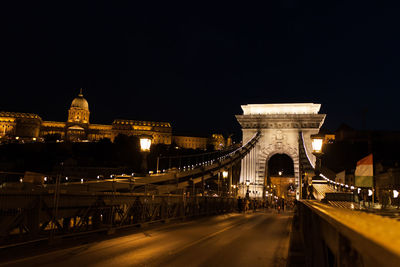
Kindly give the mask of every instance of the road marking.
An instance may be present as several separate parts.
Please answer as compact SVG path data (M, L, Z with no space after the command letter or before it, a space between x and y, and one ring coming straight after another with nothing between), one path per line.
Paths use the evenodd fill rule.
M200 243L202 242L226 231L233 228L234 227L239 226L243 224L245 220L242 220L237 223L233 223L233 224L222 229L216 232L214 232L203 237L195 241L189 243L169 254L170 256L175 255L190 247Z

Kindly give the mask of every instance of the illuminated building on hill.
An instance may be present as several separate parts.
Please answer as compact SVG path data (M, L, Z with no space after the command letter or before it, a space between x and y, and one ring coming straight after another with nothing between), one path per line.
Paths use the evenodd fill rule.
M84 98L81 90L77 97L73 99L68 112L67 122L51 121L44 121L39 115L30 113L4 112L0 112L0 142L33 142L51 136L64 140L75 142L89 142L98 141L104 138L108 138L112 141L120 134L129 136L152 135L152 144L171 144L173 140L176 145L182 148L193 149L206 149L208 144L211 144L217 151L226 147L224 136L220 134L213 134L210 138L204 137L182 136L172 136L172 128L170 122L163 122L145 121L122 119L116 119L110 124L96 124L90 123L90 113L88 101Z
M72 102L68 114L67 122L49 121L44 121L38 114L7 112L0 112L0 138L8 140L34 140L51 135L59 135L61 139L75 142L84 141L97 141L104 138L109 138L112 142L118 134L132 135L152 135L154 144L162 143L165 144L171 144L172 134L172 128L169 122L156 122L118 119L114 120L112 124L91 124L89 121L90 114L89 105L86 99L84 98L81 90L78 96Z

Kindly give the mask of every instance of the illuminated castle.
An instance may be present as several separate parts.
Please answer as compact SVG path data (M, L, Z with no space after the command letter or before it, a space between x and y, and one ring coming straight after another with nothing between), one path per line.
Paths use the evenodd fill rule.
M144 134L153 136L153 143L158 143L171 144L172 136L172 129L170 123L166 122L156 122L115 119L111 125L99 124L90 124L89 120L90 114L89 105L86 99L84 98L81 90L78 96L72 102L68 114L68 118L66 122L47 121L43 121L41 117L36 114L26 113L4 112L0 112L0 138L4 140L31 140L35 141L40 138L50 135L59 135L62 140L77 141L97 141L104 138L109 138L112 142L118 134L133 135L140 135Z

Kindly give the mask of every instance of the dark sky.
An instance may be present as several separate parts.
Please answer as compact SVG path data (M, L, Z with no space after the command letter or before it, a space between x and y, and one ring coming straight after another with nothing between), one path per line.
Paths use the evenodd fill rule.
M133 1L79 1L77 5L68 1L41 2L37 1L8 1L15 4L2 5L1 42L1 61L2 69L0 83L1 93L0 110L37 113L45 120L65 121L70 103L82 86L91 111L91 123L110 123L116 118L171 122L176 133L210 133L215 132L240 134L240 127L233 115L242 113L240 104L258 103L313 102L322 104L322 113L328 113L325 126L334 131L343 121L355 128L362 128L362 112L367 109L366 124L367 129L387 129L400 130L399 99L396 93L400 85L400 33L400 13L397 6L390 6L383 2L349 1L306 1L284 0L258 6L252 5L207 5L203 2L173 5L169 2L143 1L148 4L137 4Z

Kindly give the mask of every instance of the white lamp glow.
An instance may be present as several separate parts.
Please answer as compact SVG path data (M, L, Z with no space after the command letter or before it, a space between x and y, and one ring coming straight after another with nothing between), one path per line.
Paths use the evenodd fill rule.
M323 139L321 138L313 138L312 143L313 154L314 153L320 153L322 149Z
M144 137L140 137L140 142L141 150L142 152L146 152L150 151L151 143L151 138L146 136L142 136Z

